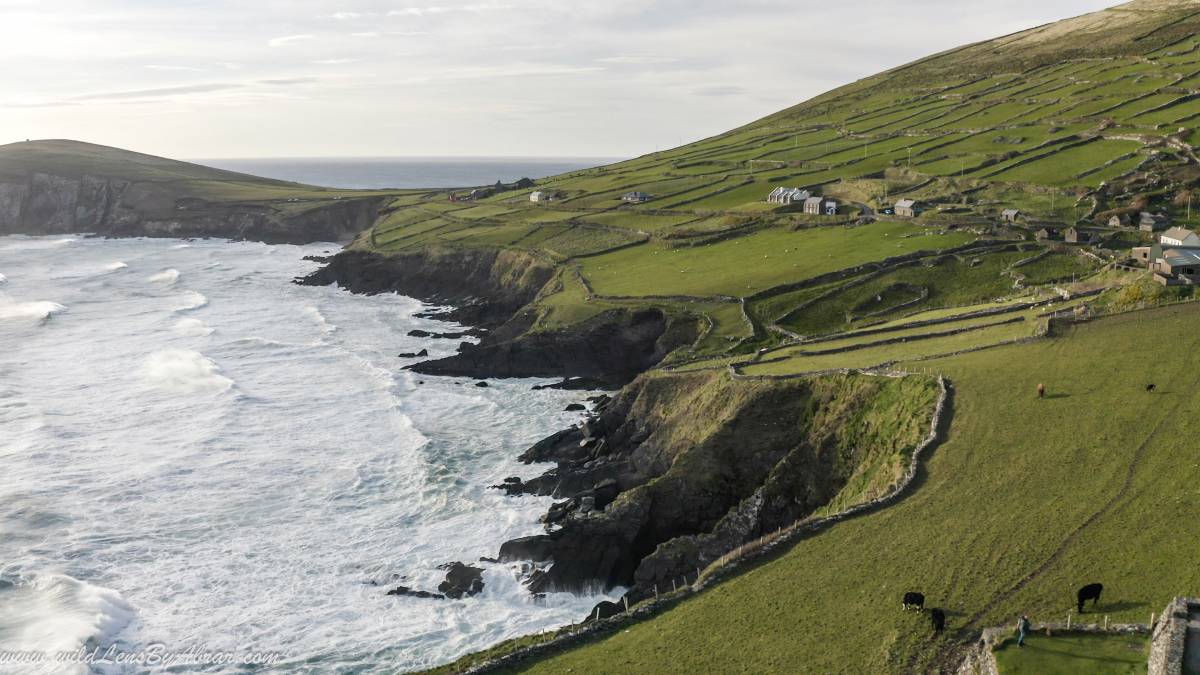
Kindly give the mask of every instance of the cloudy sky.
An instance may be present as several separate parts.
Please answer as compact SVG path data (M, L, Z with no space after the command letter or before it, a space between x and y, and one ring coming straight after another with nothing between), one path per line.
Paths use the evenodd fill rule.
M942 49L1103 8L1112 0L592 0L427 0L227 0L0 0L0 143L33 138L73 138L177 157L466 156L631 156L712 135L878 71Z

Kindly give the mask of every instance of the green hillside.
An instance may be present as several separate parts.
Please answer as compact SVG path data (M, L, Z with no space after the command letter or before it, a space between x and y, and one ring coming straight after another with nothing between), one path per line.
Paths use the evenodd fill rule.
M426 248L500 247L527 251L562 268L561 292L540 299L542 328L558 328L610 308L653 303L671 312L698 314L712 330L681 360L750 352L801 336L854 327L853 308L825 302L818 313L808 311L814 288L794 288L817 276L913 252L934 253L982 241L950 274L896 274L922 299L890 314L877 306L868 320L895 318L900 314L993 300L1047 282L1084 275L1096 265L1062 258L1057 279L1050 269L1013 283L1012 256L995 242L1029 241L1042 226L1060 234L1069 225L1088 225L1102 248L1123 251L1148 237L1128 228L1108 228L1110 216L1150 210L1189 224L1191 191L1200 174L1192 141L1200 116L1200 18L1193 3L1141 0L1112 9L940 54L853 84L717 137L628 161L541 180L535 187L456 202L441 192L390 213L355 245L384 254ZM776 187L798 187L840 202L837 215L806 215L800 206L771 204L765 198ZM925 209L918 218L899 221L883 213L901 198L918 200ZM1000 212L1021 209L1022 219L1017 227L1000 225ZM621 196L636 190L652 196L645 203L624 203ZM552 194L552 202L530 202L533 191ZM968 287L946 283L963 274ZM746 316L733 306L746 297ZM835 281L856 282L856 274Z
M558 276L535 300L530 334L570 331L606 309L652 307L696 319L704 328L696 342L669 355L661 367L678 371L725 370L745 376L795 376L887 365L945 375L954 385L954 421L918 489L897 506L838 525L650 619L523 667L534 672L928 672L951 667L978 631L1028 612L1039 621L1063 621L1079 584L1101 579L1111 591L1099 609L1115 621L1144 622L1174 595L1200 592L1200 574L1189 546L1200 533L1186 516L1200 471L1187 438L1197 412L1196 305L1145 309L1192 297L1192 287L1164 288L1125 263L1129 247L1152 240L1135 225L1144 210L1193 227L1190 203L1200 172L1193 144L1200 137L1200 4L1143 0L1112 9L940 54L847 86L720 136L634 160L542 180L534 187L459 202L442 193L392 213L353 246L382 253L481 247L516 249L555 266ZM765 200L775 187L803 188L841 204L836 215L819 215ZM926 615L899 612L899 596L917 588L949 614L949 631L934 639ZM915 218L886 213L898 199L915 199L925 208ZM1070 226L1094 236L1087 245L1063 242ZM631 190L652 195L641 204L621 200ZM542 638L531 638L496 648L493 655ZM1022 212L1016 223L1001 221L1008 208ZM553 201L530 201L532 191L553 194ZM1135 228L1109 222L1131 214ZM453 672L477 661L473 656L446 669ZM1043 401L1034 392L1039 382L1051 391Z

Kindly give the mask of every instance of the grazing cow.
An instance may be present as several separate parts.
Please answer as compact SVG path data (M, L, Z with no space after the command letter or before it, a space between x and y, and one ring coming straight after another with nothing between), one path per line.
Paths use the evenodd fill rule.
M1156 384L1152 383L1147 385L1146 386L1146 392L1151 393L1156 392L1157 388Z
M1093 583L1084 586L1078 590L1077 595L1078 610L1081 615L1084 611L1084 603L1088 600L1093 600L1093 609L1096 606L1103 590L1103 585L1099 583Z
M945 614L943 610L939 608L933 608L930 615L933 628L935 634L939 634L945 629Z
M914 607L919 610L923 610L924 603L925 599L923 594L918 592L906 592L903 597L902 608L905 610Z

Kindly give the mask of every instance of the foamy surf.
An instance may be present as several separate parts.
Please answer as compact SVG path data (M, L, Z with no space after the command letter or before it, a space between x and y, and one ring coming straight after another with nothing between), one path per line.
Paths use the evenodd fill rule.
M48 301L33 301L21 302L15 301L10 298L0 297L0 321L11 322L44 323L52 316L66 311L67 307L59 303Z
M159 283L169 285L175 284L178 281L180 274L178 270L171 268L172 269L167 269L147 277L147 281L153 283Z
M174 332L182 336L189 337L203 337L211 334L215 331L202 321L194 318L184 318L176 322L173 327Z
M173 309L178 312L184 312L199 309L205 307L209 302L207 296L195 291L187 291L179 297L180 303Z
M114 272L123 269L128 268L128 264L122 261L118 261L109 264L104 267L105 272Z
M199 352L183 349L170 349L156 352L147 357L142 367L142 375L149 382L158 388L175 393L215 393L228 390L234 385L233 381L223 375L216 363Z
M5 283L6 283L8 279L5 275L1 274L0 275L0 284Z
M394 354L413 345L409 330L454 331L456 327L413 316L427 307L401 295L353 296L335 287L306 287L290 283L328 245L280 246L199 240L178 251L179 240L88 238L65 247L48 247L0 257L20 300L51 299L71 309L48 330L0 321L0 357L0 566L10 579L32 579L38 572L61 571L117 591L138 613L119 633L95 638L134 653L151 645L286 653L288 661L270 671L350 672L381 675L434 666L505 639L577 622L602 596L552 594L535 602L510 565L484 563L486 589L474 598L446 602L386 595L397 584L434 591L446 574L437 565L495 555L502 541L543 531L538 519L552 503L548 497L510 498L486 486L538 472L515 459L530 444L578 419L562 411L582 393L530 390L533 381L498 381L480 390L461 380L411 375ZM87 279L55 277L63 269L95 271L118 259L139 272ZM147 668L107 666L88 675L141 675ZM175 286L147 279L170 268L181 274ZM238 675L244 668L212 666L209 675ZM176 313L179 304L193 308L210 297L203 311ZM0 250L19 240L0 236Z
M62 574L39 574L30 579L0 580L0 605L5 609L0 614L0 643L7 652L40 652L52 659L60 655L73 655L91 645L109 645L136 616L136 610L117 591L85 582ZM19 672L31 673L80 674L89 673L89 668L83 664L64 659L56 663L24 664Z

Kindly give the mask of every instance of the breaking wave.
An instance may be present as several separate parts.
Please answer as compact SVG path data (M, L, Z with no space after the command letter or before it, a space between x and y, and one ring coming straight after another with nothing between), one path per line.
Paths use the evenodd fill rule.
M122 261L116 261L118 262L111 263L105 266L104 269L107 272L114 272L128 267L128 264Z
M174 325L173 329L177 334L188 337L203 337L211 334L215 331L201 320L193 318L186 318L178 320Z
M49 301L39 301L17 302L7 298L0 298L0 321L21 322L46 322L52 315L67 311L67 307L61 304Z
M208 303L208 298L199 292L193 291L186 291L180 298L181 304L174 309L181 312L193 310L205 307Z
M147 281L154 283L163 283L168 285L172 285L178 281L180 274L178 270L171 268L162 271L152 275L147 278Z
M230 389L234 383L230 378L224 376L215 362L196 351L181 349L169 349L155 352L145 359L142 369L142 373L146 380L158 388L176 393L218 393Z
M0 284L7 282L7 278L4 274L0 274Z
M48 574L14 581L0 580L0 605L6 610L0 614L0 643L9 651L38 651L54 654L75 652L89 644L111 644L117 634L135 618L137 612L117 591L85 582L62 574ZM42 669L32 672L88 673L83 663L64 669L64 664L44 664Z

